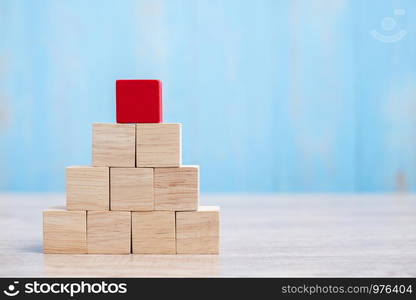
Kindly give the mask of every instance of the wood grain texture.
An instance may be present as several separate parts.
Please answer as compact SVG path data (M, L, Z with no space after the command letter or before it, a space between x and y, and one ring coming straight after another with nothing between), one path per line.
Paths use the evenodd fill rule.
M66 168L66 172L67 190L66 188L67 196L67 210L109 210L109 168L107 167L70 166Z
M44 253L68 253L81 254L87 252L86 231L86 211L68 211L61 207L57 207L44 210L43 215L43 247Z
M175 233L175 212L167 211L153 211L151 212L132 212L132 251L136 254L176 254Z
M220 210L218 206L200 206L197 211L183 212L176 212L176 232L177 236L176 245L178 254L219 254L220 228Z
M93 126L92 159L92 166L135 167L135 124L118 124L94 123Z
M131 212L105 211L87 211L87 245L88 253L93 254L129 254L131 251Z
M416 271L416 235L416 194L356 195L337 194L291 195L272 194L266 195L201 195L201 202L207 205L221 205L221 242L219 255L104 255L42 254L42 224L41 211L45 208L65 202L65 194L0 194L0 246L0 277L189 277L366 277L416 277Z
M154 172L155 210L185 211L190 210L195 210L198 208L199 200L199 166L182 166L177 168L155 168Z
M110 202L111 210L128 211L152 211L154 208L153 168L110 168L110 189L111 193Z
M137 146L136 155L137 167L176 167L181 165L181 124L163 124L136 124L136 140Z

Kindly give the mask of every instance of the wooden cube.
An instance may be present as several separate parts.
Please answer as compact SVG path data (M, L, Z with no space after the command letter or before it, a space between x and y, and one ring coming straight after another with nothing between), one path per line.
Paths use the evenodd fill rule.
M175 212L167 211L153 211L151 212L132 212L132 247L133 253L148 254L176 254L175 227Z
M155 210L184 211L195 210L198 208L199 198L199 166L183 166L176 168L155 168L154 173L155 208Z
M200 206L198 211L184 212L176 212L176 248L178 254L219 254L219 207L213 206Z
M136 157L137 167L178 167L181 163L181 124L137 124L136 133L136 141L137 145L136 150Z
M111 210L128 211L152 211L154 207L153 172L153 168L110 168L110 187L111 195L110 199Z
M94 123L93 126L92 166L129 167L135 167L135 124L114 124Z
M87 211L87 245L88 253L99 254L129 254L131 251L131 212L107 211Z
M162 122L162 95L161 80L139 80L116 80L116 115L117 123L158 123Z
M86 221L86 211L68 211L63 208L52 208L44 211L43 214L43 227L44 249L44 253L54 253L58 254L65 253L70 254L83 253L87 253Z
M109 210L109 167L103 167L73 166L71 167L67 167L66 171L67 191L67 210Z

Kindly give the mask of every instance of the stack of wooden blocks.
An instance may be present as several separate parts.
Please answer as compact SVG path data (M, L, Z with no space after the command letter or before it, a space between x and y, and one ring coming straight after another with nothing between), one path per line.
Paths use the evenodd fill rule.
M219 207L199 206L199 166L181 166L181 124L170 124L162 123L161 83L157 80L116 80L116 91L117 124L94 123L92 131L92 166L71 166L66 169L67 191L67 199L66 208L52 208L44 211L43 215L44 253L147 254L219 254Z

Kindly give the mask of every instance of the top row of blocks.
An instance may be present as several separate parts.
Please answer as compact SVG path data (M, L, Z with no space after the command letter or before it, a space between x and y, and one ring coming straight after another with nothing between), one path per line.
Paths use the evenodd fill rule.
M116 80L116 119L117 123L162 123L162 95L161 82L158 80Z
M181 164L181 124L177 123L167 124L123 124L93 123L92 154L92 166L121 167L150 167L154 168L161 167L179 167Z

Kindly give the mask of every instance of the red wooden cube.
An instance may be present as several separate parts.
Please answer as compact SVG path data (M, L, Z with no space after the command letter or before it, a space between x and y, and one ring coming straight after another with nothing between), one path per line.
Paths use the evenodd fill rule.
M117 123L162 123L162 109L161 86L161 80L116 80L116 119Z

